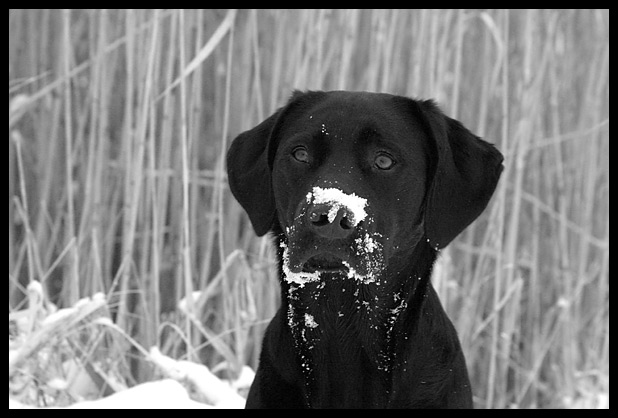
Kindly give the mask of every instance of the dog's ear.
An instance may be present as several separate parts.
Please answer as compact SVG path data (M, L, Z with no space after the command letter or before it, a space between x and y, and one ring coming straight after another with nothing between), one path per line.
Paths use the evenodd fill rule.
M503 156L494 146L482 140L470 132L458 121L445 116L432 101L417 101L421 117L435 145L434 150L438 160L434 165L434 172L428 192L425 210L425 230L428 241L433 248L440 249L447 245L472 222L477 218L487 205L496 187L503 168Z
M277 133L279 126L289 111L307 101L313 101L323 93L321 92L306 92L294 91L288 103L254 128L244 132L234 139L227 154L227 167L230 189L235 197L247 213L257 235L262 237L272 228L276 215L276 208L272 186L271 174L273 161L279 141Z
M270 230L275 219L276 211L271 181L271 169L269 165L269 146L272 132L282 110L280 109L264 121L252 129L242 133L234 139L227 154L227 168L229 185L234 196L248 214L257 235L262 236Z

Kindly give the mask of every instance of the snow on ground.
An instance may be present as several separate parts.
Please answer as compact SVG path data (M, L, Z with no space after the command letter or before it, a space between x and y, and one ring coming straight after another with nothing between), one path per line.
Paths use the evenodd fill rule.
M77 402L63 409L214 409L243 409L246 401L229 384L218 379L203 365L187 362L177 362L168 358L166 366L180 374L175 377L181 379L185 378L199 386L200 395L202 395L209 403L198 402L190 398L186 385L173 378L144 383L116 393L110 396L96 400ZM25 405L9 397L9 409L35 409L35 407ZM247 371L248 378L252 380L252 371Z
M186 361L177 361L160 353L159 348L153 347L150 352L150 360L158 366L163 372L167 376L178 381L185 382L195 389L206 401L210 405L220 408L233 409L244 408L245 400L228 384L222 381L213 374L210 371L206 366Z
M172 379L163 380L145 383L98 400L78 402L65 409L208 409L214 407L190 399L188 393L182 384ZM32 409L33 407L22 404L9 398L9 409Z
M195 409L221 408L232 409L244 408L246 401L237 391L248 389L254 377L254 371L245 366L236 380L232 382L222 381L204 365L172 358L165 355L155 346L148 351L139 348L143 355L154 367L160 380L142 383L129 388L124 380L117 378L118 357L124 356L124 352L114 351L94 344L78 348L82 351L92 351L88 361L83 358L73 358L76 346L81 340L75 338L77 330L81 338L89 333L116 338L130 338L111 320L104 295L100 294L78 301L73 307L59 310L45 303L41 286L34 281L28 288L29 307L25 310L9 313L9 409L34 409L36 404L69 409ZM102 388L101 377L112 394L96 400ZM109 369L102 369L106 363Z

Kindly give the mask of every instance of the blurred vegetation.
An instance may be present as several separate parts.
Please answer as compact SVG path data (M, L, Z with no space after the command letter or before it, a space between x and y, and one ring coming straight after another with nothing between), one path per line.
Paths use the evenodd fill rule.
M286 101L293 89L365 90L436 99L447 113L498 147L506 157L506 168L496 195L483 215L442 254L433 281L459 333L466 354L477 407L609 407L609 10L47 10L9 10L9 314L27 307L26 286L34 280L42 282L48 300L63 308L97 292L106 293L114 323L142 347L159 346L164 354L202 360L215 369L224 362L232 372L245 364L256 366L263 329L277 308L279 292L269 240L256 238L246 217L227 189L223 157L233 136L261 121ZM151 368L134 349L135 361L122 372L136 382L150 378Z

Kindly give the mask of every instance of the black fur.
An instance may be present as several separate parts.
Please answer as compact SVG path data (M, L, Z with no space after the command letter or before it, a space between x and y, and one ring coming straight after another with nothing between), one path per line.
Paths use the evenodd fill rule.
M282 305L265 332L260 364L246 404L250 408L348 407L353 408L471 408L472 398L464 357L453 325L447 317L430 282L432 268L439 252L482 212L493 193L502 169L502 155L492 146L473 135L458 122L445 116L433 102L375 93L347 92L295 92L289 103L259 125L237 137L228 152L228 171L231 190L248 214L258 236L272 232L278 252ZM338 190L345 195L366 198L366 216L362 221L352 207L317 200L314 187Z

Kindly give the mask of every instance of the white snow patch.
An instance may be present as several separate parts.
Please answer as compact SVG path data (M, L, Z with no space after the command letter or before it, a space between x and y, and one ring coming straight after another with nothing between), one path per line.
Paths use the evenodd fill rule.
M363 266L362 266L367 273L363 274L359 273L356 269L346 262L343 263L348 269L348 278L352 278L364 284L375 283L377 280L376 276L383 268L382 244L375 238L381 237L381 234L377 233L367 233L362 237L358 238L355 240L357 256L361 257Z
M14 409L34 409L34 407L31 407L27 405L21 403L9 397L9 410Z
M107 397L91 401L81 401L64 408L53 407L49 408L40 408L23 404L9 397L9 409L121 409L212 409L213 406L191 400L187 391L182 384L172 379L163 380L144 383L116 393Z
M44 295L43 288L40 282L36 281L37 280L32 280L28 285L27 289L29 297L30 300L35 299L42 300L44 299Z
M231 382L231 387L237 390L242 389L246 389L248 390L251 386L255 378L255 371L251 367L247 366L242 366L241 371L237 379Z
M108 397L94 401L80 402L69 407L71 409L167 409L171 408L176 409L207 409L213 407L191 400L187 391L179 382L170 379L160 381L150 382L138 385L130 389L116 393Z
M381 249L382 247L380 243L374 239L374 236L382 236L376 232L373 236L366 232L365 237L356 239L355 242L359 251L364 251L365 254L371 254L375 251Z
M312 203L317 204L330 204L331 206L328 215L328 220L331 224L335 219L339 210L344 206L351 214L350 222L354 228L368 216L365 210L367 203L367 199L360 197L355 194L345 194L342 190L335 188L328 188L314 187L313 190L306 195L306 199L308 204Z
M189 306L195 311L195 306L199 301L202 295L202 291L194 291L190 296L188 295L183 298L178 302L177 306L180 311L186 314L190 314L193 312L189 312Z
M49 327L73 317L78 313L77 307L67 308L61 309L49 315L43 320L41 325L44 327Z
M307 283L312 282L319 281L320 277L320 273L318 272L311 273L305 272L300 272L296 273L291 271L289 265L289 250L284 242L279 245L284 249L283 258L283 271L284 277L287 282L291 284L298 284L302 288Z
M319 325L315 320L313 316L307 313L306 312L304 318L305 322L305 326L312 329L317 328Z
M244 408L246 402L231 386L220 380L204 365L185 361L181 361L175 360L162 354L156 346L150 349L149 358L164 374L173 379L178 381L191 383L200 395L204 397L209 404L219 408Z
M347 277L350 279L354 279L364 284L368 284L372 283L376 281L375 275L371 271L368 275L363 275L361 274L348 263L345 261L343 261L343 264L348 268L348 272Z
M93 298L88 297L81 299L75 303L73 307L61 309L55 312L50 314L42 321L41 326L44 328L50 328L58 325L64 322L69 323L75 323L85 318L89 315L106 306L105 296L99 292L91 297Z

